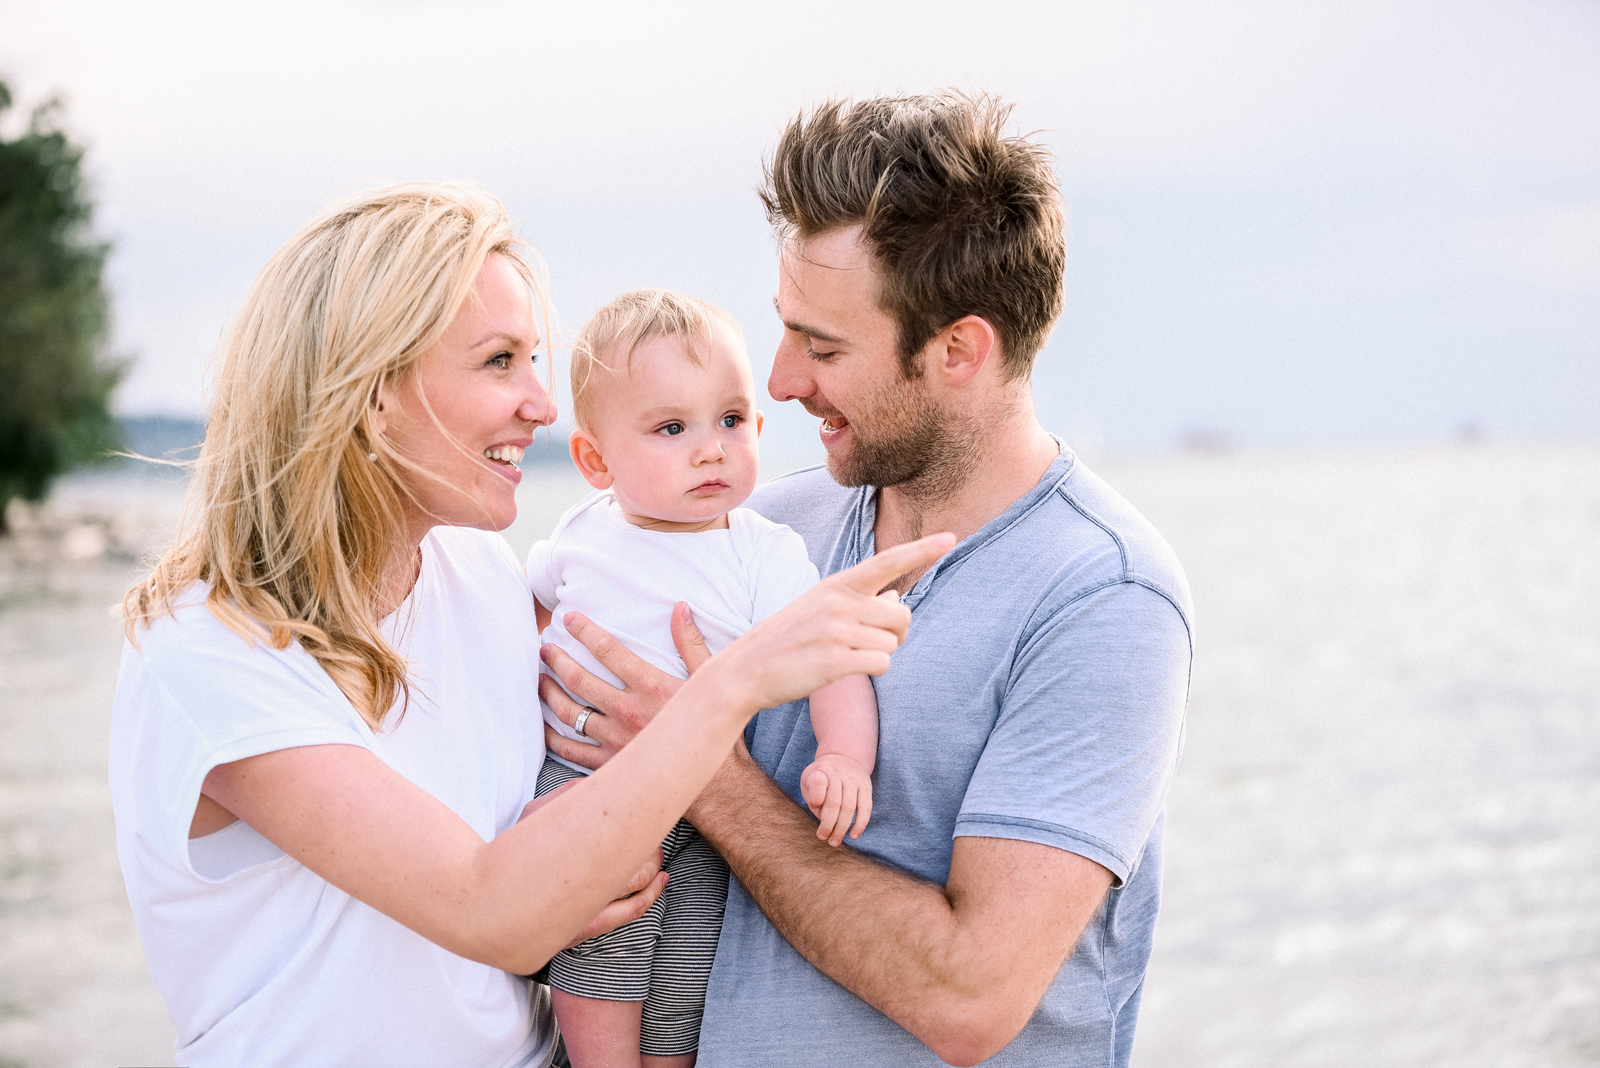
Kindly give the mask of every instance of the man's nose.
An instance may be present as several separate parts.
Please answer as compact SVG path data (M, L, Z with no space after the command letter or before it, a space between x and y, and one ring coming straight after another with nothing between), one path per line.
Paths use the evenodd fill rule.
M786 330L777 347L768 384L769 394L776 400L781 402L809 397L815 392L815 382L810 373L809 359L805 354L803 340Z

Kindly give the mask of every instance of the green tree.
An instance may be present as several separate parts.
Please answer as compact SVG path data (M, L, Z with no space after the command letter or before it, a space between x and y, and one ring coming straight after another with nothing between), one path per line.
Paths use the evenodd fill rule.
M4 507L13 498L42 499L53 478L76 465L98 459L121 445L107 401L123 369L106 358L108 302L101 278L109 246L91 239L92 206L80 170L83 152L54 124L59 107L53 102L34 111L26 131L12 141L0 137L0 531L4 530ZM13 102L8 85L0 80L0 114Z

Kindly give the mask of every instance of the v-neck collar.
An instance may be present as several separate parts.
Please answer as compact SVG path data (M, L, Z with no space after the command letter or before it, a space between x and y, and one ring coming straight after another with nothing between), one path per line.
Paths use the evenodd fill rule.
M1078 459L1065 444L1057 439L1061 451L1035 486L1005 509L1001 514L964 539L932 566L900 600L913 610L928 593L938 578L1003 534L1056 491L1071 476ZM864 486L855 490L856 498L851 511L854 527L848 558L843 564L847 567L868 559L875 551L875 524L878 487Z

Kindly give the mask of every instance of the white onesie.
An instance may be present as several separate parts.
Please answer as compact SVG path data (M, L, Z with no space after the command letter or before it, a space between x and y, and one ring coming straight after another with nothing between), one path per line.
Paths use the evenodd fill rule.
M656 667L684 679L688 673L670 638L670 613L675 602L687 601L711 652L715 654L761 620L788 604L820 579L802 538L789 527L773 523L747 508L728 512L728 528L692 533L650 531L628 523L609 489L588 495L561 518L550 539L532 546L526 568L531 593L555 615L541 640L559 646L593 674L619 687L622 683L567 632L561 617L569 611L581 612ZM577 735L541 702L544 719L563 736L588 742ZM587 774L587 770L562 760L569 767Z

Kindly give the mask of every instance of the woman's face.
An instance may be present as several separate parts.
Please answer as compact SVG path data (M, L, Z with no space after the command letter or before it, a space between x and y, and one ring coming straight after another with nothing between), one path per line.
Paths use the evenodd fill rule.
M554 421L557 409L535 371L537 335L531 297L523 280L508 260L494 253L487 258L468 297L437 345L420 356L413 371L379 397L383 432L389 444L423 470L400 472L413 500L409 506L411 534L417 540L436 524L500 530L516 518L515 490L522 477L518 466L536 428Z

